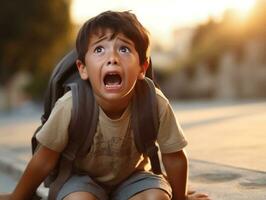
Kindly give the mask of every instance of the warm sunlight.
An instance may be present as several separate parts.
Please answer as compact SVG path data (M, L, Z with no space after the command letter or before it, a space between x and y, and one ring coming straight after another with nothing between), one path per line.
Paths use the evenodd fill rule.
M237 11L238 12L242 12L240 13L246 14L254 5L256 1L254 0L245 0L241 1L237 0L231 0L229 1L228 2L228 8L231 8Z
M74 22L81 23L90 17L96 15L100 12L107 10L131 10L138 15L140 15L146 21L150 21L149 23L158 25L158 20L165 20L167 24L171 23L169 21L179 22L182 26L187 24L196 23L207 18L208 16L219 17L227 9L232 9L243 14L247 13L253 6L255 4L256 0L212 0L187 0L182 2L174 0L162 1L164 0L137 0L133 1L115 0L99 0L95 1L81 0L73 0L72 11L72 15ZM179 23L175 25L180 26Z
M230 2L230 5L229 3L227 9L231 9L238 15L240 19L243 18L247 17L247 16L254 5L256 1L254 0L245 0L240 2L237 0L231 1L233 0L227 2Z
M248 11L252 8L256 1L257 0L190 0L182 1L170 0L166 1L162 0L137 0L133 1L115 0L99 0L95 1L81 0L73 0L72 11L72 18L75 23L81 23L91 17L96 15L105 10L132 10L138 17L143 24L149 29L153 36L164 36L168 37L170 33L174 28L189 27L207 20L210 17L217 19L221 18L224 12L229 9L236 11L242 16L248 13Z

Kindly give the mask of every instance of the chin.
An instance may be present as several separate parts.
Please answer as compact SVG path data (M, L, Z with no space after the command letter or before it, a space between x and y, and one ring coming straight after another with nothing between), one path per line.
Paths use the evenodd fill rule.
M103 97L106 101L110 101L110 103L119 103L126 100L130 100L132 96L131 93L121 94L123 93L111 93L103 95Z
M104 99L108 101L116 102L117 101L121 101L124 97L122 95L116 94L107 94L109 95L104 95Z

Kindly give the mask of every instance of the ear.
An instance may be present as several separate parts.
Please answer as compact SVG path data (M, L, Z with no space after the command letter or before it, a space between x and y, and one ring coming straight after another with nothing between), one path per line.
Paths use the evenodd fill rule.
M88 79L88 74L87 69L85 64L83 64L83 62L78 59L77 61L76 59L76 65L78 69L81 79L86 80Z
M145 77L146 72L149 66L149 62L147 59L141 66L141 70L138 76L139 81L140 80L143 80Z

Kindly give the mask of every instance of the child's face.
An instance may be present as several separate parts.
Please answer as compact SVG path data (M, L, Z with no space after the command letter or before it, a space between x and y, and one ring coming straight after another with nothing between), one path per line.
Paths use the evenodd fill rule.
M89 42L84 65L81 61L77 61L77 65L82 79L89 79L92 85L96 98L109 101L118 100L128 99L128 96L131 96L137 79L144 79L145 71L147 63L142 66L140 65L139 56L132 41L122 34L117 34L114 38L110 39L113 33L109 30L108 30L103 33L105 34L92 35Z

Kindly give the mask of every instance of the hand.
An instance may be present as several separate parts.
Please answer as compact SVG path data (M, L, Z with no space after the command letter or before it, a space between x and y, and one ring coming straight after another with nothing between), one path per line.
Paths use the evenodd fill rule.
M10 200L11 198L11 194L4 193L0 193L0 200Z
M211 200L207 194L200 193L196 193L196 191L188 191L187 200Z

